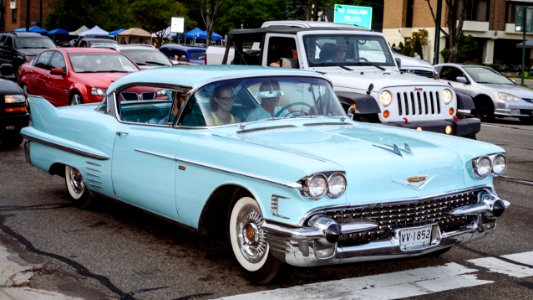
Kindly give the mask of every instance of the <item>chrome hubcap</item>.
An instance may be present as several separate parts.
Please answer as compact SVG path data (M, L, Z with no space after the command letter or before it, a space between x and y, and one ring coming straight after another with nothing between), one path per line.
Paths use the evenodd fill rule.
M83 177L77 168L70 168L69 174L68 175L70 179L70 184L72 189L78 194L82 193L84 191L85 187L83 179Z
M262 217L254 208L253 210L243 211L239 217L237 225L238 227L238 238L241 252L246 259L253 263L260 262L266 253L267 247L267 243L264 231L260 225L262 222Z

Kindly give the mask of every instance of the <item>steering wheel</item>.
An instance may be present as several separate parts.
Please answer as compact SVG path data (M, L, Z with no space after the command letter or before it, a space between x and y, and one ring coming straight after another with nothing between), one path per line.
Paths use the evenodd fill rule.
M278 117L283 114L281 113L286 110L287 110L287 117L291 117L306 116L311 109L312 111L312 106L307 103L303 102L293 102L295 103L291 103L281 108L274 116L274 117ZM288 109L297 105L307 106L310 109L306 112L301 109L296 111L288 112Z
M363 57L359 57L359 61L368 62L368 59Z

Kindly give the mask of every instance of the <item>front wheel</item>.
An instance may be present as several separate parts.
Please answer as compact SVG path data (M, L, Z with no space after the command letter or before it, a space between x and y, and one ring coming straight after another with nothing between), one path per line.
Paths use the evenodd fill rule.
M75 92L71 95L69 103L71 105L76 105L83 104L83 99L79 93Z
M92 196L86 186L83 176L79 170L73 167L66 165L65 168L65 181L68 192L71 200L76 207L83 208L87 208L92 200Z
M235 258L246 275L252 281L259 284L266 284L274 280L280 271L281 263L269 254L269 245L266 236L266 234L261 226L263 219L261 212L257 203L253 198L247 197L240 197L235 203L232 208L229 220L229 240L231 248Z

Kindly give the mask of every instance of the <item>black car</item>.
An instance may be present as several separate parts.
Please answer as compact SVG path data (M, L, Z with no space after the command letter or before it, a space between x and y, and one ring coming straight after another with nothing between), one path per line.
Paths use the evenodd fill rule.
M19 134L22 127L28 126L29 122L29 115L26 96L21 88L14 82L0 78L0 146L6 147L11 147L18 146L22 141L22 136Z
M49 37L40 35L41 34L30 32L2 32L0 35L0 71L2 76L16 74L19 66L28 61L44 50L57 47Z

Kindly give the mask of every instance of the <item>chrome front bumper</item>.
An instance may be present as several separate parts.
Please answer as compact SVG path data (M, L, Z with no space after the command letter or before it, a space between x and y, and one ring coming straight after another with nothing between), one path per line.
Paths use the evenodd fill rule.
M469 206L461 207L452 210L448 213L455 216L460 215L476 216L475 221L457 231L442 232L437 224L433 224L433 232L431 244L426 247L417 250L403 251L400 247L399 231L396 231L393 237L387 240L372 241L368 243L359 245L342 245L337 241L342 234L357 232L374 229L376 225L372 222L361 221L349 223L338 224L332 219L323 216L310 220L311 226L301 227L288 227L282 224L272 222L265 220L261 226L267 234L271 253L275 258L290 265L301 267L305 267L378 260L419 256L450 247L456 244L468 241L485 235L493 230L496 226L496 220L510 204L508 201L499 199L496 195L491 193L478 204Z

